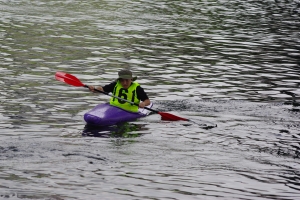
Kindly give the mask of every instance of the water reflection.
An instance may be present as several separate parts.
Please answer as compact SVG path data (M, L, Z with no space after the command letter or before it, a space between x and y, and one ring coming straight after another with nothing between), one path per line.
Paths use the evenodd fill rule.
M146 128L146 124L136 124L128 122L124 122L126 123L121 123L116 125L110 126L101 126L85 125L84 129L82 132L82 136L96 137L111 138L134 138L143 135L143 133L141 132L148 130L148 128Z

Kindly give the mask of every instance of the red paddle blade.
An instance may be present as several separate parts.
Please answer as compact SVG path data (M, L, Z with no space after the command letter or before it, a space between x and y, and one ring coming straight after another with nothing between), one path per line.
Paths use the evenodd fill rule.
M72 85L77 87L81 87L85 85L76 77L70 74L69 74L62 72L56 72L55 76L56 80L67 83L67 84Z
M185 121L189 121L188 119L176 116L176 115L171 114L169 113L159 112L157 113L161 115L161 119L163 120L170 121L177 121L181 120Z

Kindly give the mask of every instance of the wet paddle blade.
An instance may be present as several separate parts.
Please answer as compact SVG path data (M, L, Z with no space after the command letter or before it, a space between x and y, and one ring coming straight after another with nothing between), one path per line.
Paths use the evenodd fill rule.
M78 78L70 74L69 74L62 72L56 72L55 76L56 80L67 83L67 84L72 85L78 87L83 87L84 85Z
M169 113L159 112L157 113L161 115L161 119L163 120L170 121L177 121L181 120L185 121L189 121L188 119L177 116Z

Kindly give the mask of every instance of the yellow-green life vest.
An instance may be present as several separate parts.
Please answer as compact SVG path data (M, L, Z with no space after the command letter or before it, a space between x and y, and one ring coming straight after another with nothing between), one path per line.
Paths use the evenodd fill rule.
M140 85L136 82L132 82L132 83L128 89L124 89L121 84L119 80L118 80L116 85L113 91L113 95L132 102L139 104L140 102L140 101L137 97L137 95L136 88ZM110 105L112 105L123 109L132 112L138 112L138 106L130 104L130 103L123 101L114 97L113 96L110 100Z

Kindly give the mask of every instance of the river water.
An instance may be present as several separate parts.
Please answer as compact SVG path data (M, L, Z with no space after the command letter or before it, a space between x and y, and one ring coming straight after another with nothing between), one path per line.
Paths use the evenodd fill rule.
M210 199L300 199L300 127L299 96L300 50L299 27L300 4L298 0L258 1L226 0L209 1L145 1L117 0L105 1L65 0L0 0L0 131L0 197L15 199ZM118 71L127 66L138 76L138 82L144 87L154 104L154 109L167 112L205 124L217 124L215 128L205 129L198 125L180 121L174 122L161 121L159 115L155 114L128 124L115 136L115 130L89 130L84 123L83 114L98 104L109 101L108 96L91 93L85 89L71 86L54 79L55 71L62 71L75 75L84 83L103 85L115 79Z

